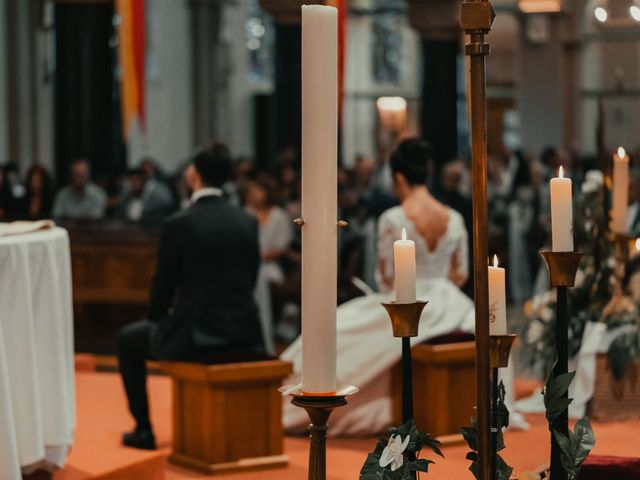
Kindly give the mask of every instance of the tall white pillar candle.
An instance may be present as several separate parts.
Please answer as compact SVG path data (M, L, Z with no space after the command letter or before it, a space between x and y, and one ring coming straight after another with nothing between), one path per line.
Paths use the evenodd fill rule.
M564 178L563 173L563 167L560 167L558 177L551 179L550 184L551 208L552 232L552 250L555 252L566 252L574 250L573 227L572 192L572 181L568 178Z
M396 303L416 303L416 273L415 250L415 242L406 238L406 228L402 229L402 239L394 242L394 259L395 279Z
M337 8L319 5L302 5L302 214L305 220L302 232L302 386L304 393L329 394L336 391L336 326L337 280L337 122L338 96L338 49Z
M498 266L498 261L497 256L494 256L493 266L488 266L489 309L490 335L507 335L507 330L505 275L505 269Z
M624 148L620 147L614 156L613 161L613 190L612 213L612 231L615 233L626 233L628 229L627 224L628 195L629 181L629 157L625 152Z

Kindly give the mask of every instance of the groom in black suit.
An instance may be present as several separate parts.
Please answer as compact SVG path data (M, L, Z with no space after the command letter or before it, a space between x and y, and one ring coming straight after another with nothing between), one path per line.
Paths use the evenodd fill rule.
M136 421L136 429L123 435L123 443L129 447L155 449L155 441L149 418L146 385L146 359L155 359L221 363L264 358L264 343L257 309L253 296L260 259L258 240L258 227L255 219L242 210L229 204L223 197L222 186L228 178L231 168L230 153L224 145L219 144L196 155L188 171L188 179L193 190L192 203L187 209L168 218L160 237L156 274L152 286L148 319L128 325L120 333L118 341L119 365L131 412Z

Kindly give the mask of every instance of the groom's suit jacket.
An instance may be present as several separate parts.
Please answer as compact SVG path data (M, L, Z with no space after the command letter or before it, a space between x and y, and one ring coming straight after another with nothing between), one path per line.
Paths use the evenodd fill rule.
M258 312L253 296L260 260L257 221L241 209L230 205L223 197L207 196L199 199L187 209L172 216L165 223L160 238L156 273L151 290L149 319L157 324L151 343L152 353L156 358L174 360L190 355L194 349L214 353L239 349L262 349L263 339Z

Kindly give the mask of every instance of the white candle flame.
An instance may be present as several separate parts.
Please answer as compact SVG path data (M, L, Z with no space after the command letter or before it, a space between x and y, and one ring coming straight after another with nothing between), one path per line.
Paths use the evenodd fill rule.
M564 171L562 166L560 166L559 169L559 178L564 178Z
M640 251L640 238L637 238L635 243L636 249L636 250Z
M618 157L622 159L626 157L626 153L625 149L621 146L620 146L617 151Z
M493 262L493 266L496 268L498 267L499 263L498 264L498 259L497 255L494 254Z
M406 228L403 227L402 234L402 240L405 241L407 240Z

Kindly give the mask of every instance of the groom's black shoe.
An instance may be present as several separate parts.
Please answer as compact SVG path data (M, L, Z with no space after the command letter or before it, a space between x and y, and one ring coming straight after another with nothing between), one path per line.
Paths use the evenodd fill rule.
M150 450L155 450L156 448L155 440L154 435L151 429L140 429L136 428L134 431L123 434L122 443L126 446L139 449Z

